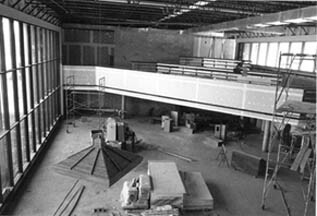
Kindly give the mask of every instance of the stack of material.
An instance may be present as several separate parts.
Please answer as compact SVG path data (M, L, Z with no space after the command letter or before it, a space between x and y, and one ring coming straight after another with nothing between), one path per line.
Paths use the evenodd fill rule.
M150 194L151 189L149 176L145 175L140 175L138 179L134 179L130 182L128 181L124 182L123 188L121 192L120 198L122 203L121 204L122 208L126 210L141 209L147 209L149 208L149 204Z
M166 205L170 205L174 207L183 208L183 197L186 192L181 178L177 167L175 163L170 161L148 161L148 174L151 178L152 182L152 189L150 202L152 207Z
M139 188L138 201L139 203L143 203L148 205L149 203L151 188L150 177L147 175L140 175L139 178L139 185L138 190Z
M200 172L180 172L182 178L187 192L184 196L184 204L183 209L186 210L212 210L214 206L214 203L213 198Z
M164 205L166 206L156 207L156 208L144 211L141 214L141 216L179 216L179 210L177 208L173 208L173 207L169 205Z
M308 136L303 136L302 140L302 144L301 148L296 157L290 169L294 171L297 171L300 166L300 172L303 173L307 162L311 153L312 150L309 147L309 141Z

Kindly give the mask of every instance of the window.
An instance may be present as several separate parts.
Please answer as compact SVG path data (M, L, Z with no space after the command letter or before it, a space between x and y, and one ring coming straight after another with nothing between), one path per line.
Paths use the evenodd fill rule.
M41 144L48 133L41 133L46 130L48 132L52 129L53 123L50 118L53 114L53 109L55 117L59 116L61 111L56 98L60 93L60 81L58 71L59 60L50 53L59 54L58 33L45 29L41 27L23 23L9 18L4 18L0 16L1 39L0 44L0 55L4 68L1 68L0 80L6 80L4 87L0 81L0 148L1 189L14 186L14 178L18 173L23 172L24 165L32 158L31 152L37 154L37 144ZM56 89L55 93L51 95L47 91L51 89ZM3 123L9 121L9 126ZM9 101L3 101L6 97ZM43 125L47 125L46 129ZM6 132L5 136L3 132ZM55 35L55 37L50 36Z
M259 51L258 60L258 64L261 65L266 65L266 63L267 49L268 43L260 43Z
M252 64L257 64L258 54L258 50L259 44L257 43L252 43L251 54L251 59L250 59Z
M303 53L302 52L302 42L292 42L290 46L290 53L297 54ZM301 59L299 58L295 58L292 63L291 68L295 70L298 70L299 68L300 63Z
M289 42L281 42L279 46L278 56L280 56L280 54L285 53L289 53ZM287 68L288 66L288 58L284 57L280 59L281 63L280 61L280 67L283 68Z
M310 41L312 42L307 42L304 44L304 48L303 53L307 54L316 55L317 53L317 41ZM317 68L314 62L315 61L309 60L304 60L301 65L300 68L300 70L312 72L317 72Z
M267 64L266 64L267 66L276 67L278 62L278 43L276 42L272 42L274 43L270 43L269 46L267 58Z
M246 43L244 44L243 53L243 60L250 60L250 46L251 48L250 43Z

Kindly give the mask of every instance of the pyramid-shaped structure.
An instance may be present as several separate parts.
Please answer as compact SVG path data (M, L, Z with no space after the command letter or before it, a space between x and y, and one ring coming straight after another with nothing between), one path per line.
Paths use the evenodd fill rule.
M109 187L117 181L136 166L142 161L142 157L133 153L126 151L107 145L104 142L95 144L76 153L70 156L64 160L55 165L55 170L60 173L66 175L73 177L78 178L95 181L100 183L105 184Z

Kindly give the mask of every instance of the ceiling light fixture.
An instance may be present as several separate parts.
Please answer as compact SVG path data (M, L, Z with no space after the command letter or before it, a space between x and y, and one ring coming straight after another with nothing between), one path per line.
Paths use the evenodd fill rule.
M278 25L286 25L289 23L278 21L274 21L276 22L269 22L265 24L277 26Z
M312 17L307 17L304 19L311 20L317 21L317 16L310 16Z
M200 6L204 6L208 4L210 2L206 1L199 1L194 4L195 5Z
M258 23L260 24L256 24L253 26L258 27L267 27L271 25L266 24Z
M309 20L302 18L296 18L298 19L295 19L283 20L288 23L296 23L297 24L302 23L309 22Z

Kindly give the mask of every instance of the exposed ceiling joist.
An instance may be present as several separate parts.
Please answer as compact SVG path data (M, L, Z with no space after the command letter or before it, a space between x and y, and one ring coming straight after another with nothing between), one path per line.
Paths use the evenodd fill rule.
M202 26L194 28L187 30L189 32L194 32L215 31L222 31L241 30L245 30L250 29L250 26L255 26L253 25L261 24L277 22L277 21L282 22L305 18L306 17L312 17L316 16L317 6L312 6L308 7L291 10L275 13L269 14L265 14L261 16L250 17L226 22L209 25Z

